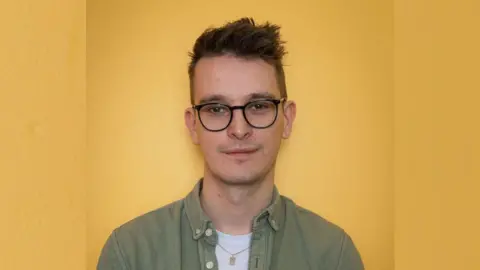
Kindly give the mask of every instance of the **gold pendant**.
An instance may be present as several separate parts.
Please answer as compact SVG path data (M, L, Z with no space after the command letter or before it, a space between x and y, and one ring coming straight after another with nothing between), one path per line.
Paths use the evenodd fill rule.
M236 259L234 256L231 256L229 260L229 264L231 265L235 265Z

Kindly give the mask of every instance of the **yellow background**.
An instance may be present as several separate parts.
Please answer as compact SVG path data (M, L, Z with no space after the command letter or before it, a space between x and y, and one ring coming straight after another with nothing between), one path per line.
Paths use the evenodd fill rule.
M202 173L201 156L189 140L183 121L183 109L188 106L187 53L203 29L244 15L281 24L289 53L285 61L289 94L298 103L298 114L292 138L283 145L277 169L277 182L282 193L343 227L351 234L361 253L367 269L480 269L478 257L480 200L478 195L480 178L479 85L479 1L415 1L411 0L327 1L245 1L229 6L223 1L92 1L76 0L48 1L19 1L0 4L0 212L0 263L4 269L93 269L104 241L113 228L134 217L185 195Z
M86 223L86 128L85 34L85 1L52 1L0 1L0 270L32 270L61 269L75 270L86 269L86 250L87 246Z
M395 269L403 270L444 269L461 269L476 270L480 269L480 84L480 0L458 1L410 1L395 1L395 133Z

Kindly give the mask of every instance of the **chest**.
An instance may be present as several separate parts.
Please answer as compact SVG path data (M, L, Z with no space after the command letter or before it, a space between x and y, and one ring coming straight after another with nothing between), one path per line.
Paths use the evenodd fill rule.
M301 239L294 235L280 234L266 229L262 231L253 233L248 241L239 241L233 244L223 241L216 241L219 239L199 239L196 243L192 242L188 239L182 241L180 267L181 270L271 270L310 270L312 265L311 258L301 243Z

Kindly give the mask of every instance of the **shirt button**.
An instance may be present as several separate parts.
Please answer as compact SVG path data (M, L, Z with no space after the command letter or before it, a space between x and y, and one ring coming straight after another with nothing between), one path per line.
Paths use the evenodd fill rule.
M205 232L206 236L211 236L212 234L212 230L211 229L207 229Z
M208 261L206 264L207 269L212 269L214 265L215 264L211 261Z
M200 229L196 229L195 233L197 234L197 235L201 233L201 230Z

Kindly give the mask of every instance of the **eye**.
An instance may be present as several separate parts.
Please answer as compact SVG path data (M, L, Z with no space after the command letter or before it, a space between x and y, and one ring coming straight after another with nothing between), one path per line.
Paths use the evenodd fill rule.
M224 108L220 106L216 106L212 107L208 110L210 110L210 112L216 113L220 113L224 111Z
M269 110L272 106L271 102L265 101L258 101L253 103L248 107L252 110L256 111Z
M202 111L210 114L217 115L222 115L227 114L229 110L228 109L226 106L218 104L210 104L212 105L208 105L202 108Z
M260 110L261 109L265 109L267 106L264 105L266 104L257 103L253 105L254 109Z

